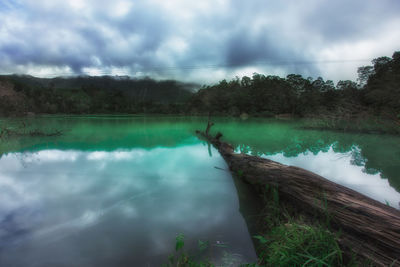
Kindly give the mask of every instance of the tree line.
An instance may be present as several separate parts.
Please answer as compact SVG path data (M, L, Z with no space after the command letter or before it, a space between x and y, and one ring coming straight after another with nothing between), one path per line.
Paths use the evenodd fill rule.
M246 76L229 81L224 80L215 85L209 86L204 86L189 99L187 106L189 113L197 113L204 114L208 112L218 115L224 115L237 116L244 113L254 116L272 116L280 114L289 114L295 116L310 116L327 114L345 117L359 116L365 114L369 114L396 119L400 119L400 52L395 52L392 57L380 57L372 61L373 66L364 66L359 68L357 82L349 80L340 80L336 85L330 80L325 80L320 77L314 80L310 77L305 78L297 74L290 74L284 78L277 76L267 76L256 73L251 77Z
M400 119L400 51L396 51L392 57L380 57L373 60L371 66L359 67L357 81L345 80L335 83L320 77L316 79L303 77L297 74L291 74L284 77L264 75L256 73L251 77L246 76L229 81L223 80L216 84L202 87L196 91L196 84L183 83L176 81L156 81L149 78L139 80L126 77L85 77L42 79L29 76L20 76L16 75L0 76L1 84L0 89L0 116L22 115L28 112L52 114L80 114L107 113L144 114L142 113L201 115L209 114L225 116L239 116L243 114L266 117L281 114L296 116L334 115L341 117L361 116L368 114L396 119ZM12 93L3 91L6 86L12 87Z
M113 77L109 76L97 77L79 77L46 79L23 75L11 75L7 76L0 76L0 115L6 116L13 115L23 115L28 113L43 114L116 114L159 113L179 113L187 99L192 96L196 84L183 83L171 80L163 81L157 81L149 78L141 79L131 79L127 77Z

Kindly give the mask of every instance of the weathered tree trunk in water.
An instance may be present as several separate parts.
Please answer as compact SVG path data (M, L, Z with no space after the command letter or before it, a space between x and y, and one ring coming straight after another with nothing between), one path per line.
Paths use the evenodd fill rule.
M265 185L276 186L281 197L311 217L319 216L323 218L329 217L331 225L334 229L342 231L339 243L346 251L353 251L358 257L369 259L375 266L400 266L400 211L379 202L350 189L330 181L318 175L301 168L285 165L259 157L234 153L232 145L219 141L221 134L216 138L204 133L196 131L215 146L228 164L231 171L235 174L240 173L241 178L253 185Z
M209 131L214 124L214 123L210 121L211 113L209 113L208 116L207 129L206 127L205 134L207 136L209 136Z

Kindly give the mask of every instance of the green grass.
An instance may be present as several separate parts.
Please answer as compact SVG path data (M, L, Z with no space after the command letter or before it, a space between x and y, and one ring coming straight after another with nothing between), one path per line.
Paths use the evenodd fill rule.
M184 253L185 238L183 234L178 234L176 238L175 249L175 253L170 255L168 258L168 263L164 264L163 267L213 267L214 265L208 261L205 260L201 261L195 261L192 256L188 255L185 251ZM209 246L208 242L206 242L199 240L198 243L198 247L199 251L203 251L207 249Z
M344 266L342 252L336 240L337 236L322 226L312 226L295 222L280 224L274 227L266 234L254 236L259 242L258 250L259 262L242 265L249 267L275 266ZM207 260L195 261L192 256L183 251L184 246L183 235L178 235L176 242L176 253L170 255L167 263L162 266L167 267L213 267L214 265ZM199 248L204 245L204 243L199 243Z
M335 266L342 265L342 253L336 241L336 236L322 226L312 226L293 222L279 225L271 229L269 233L265 235L262 239L258 238L261 244L259 248L260 266Z
M280 200L278 188L269 186L265 186L262 190L262 197L264 204L263 214L259 233L253 237L257 242L257 252L259 259L258 263L248 264L247 267L266 266L353 266L353 259L349 262L345 262L342 251L337 241L340 234L331 231L330 226L330 217L327 212L325 218L321 218L317 221L310 222L306 222L301 215L292 210Z
M256 240L257 254L259 258L258 263L251 263L243 265L249 267L276 266L357 266L357 262L353 259L345 261L343 255L342 251L337 241L340 234L330 231L329 214L315 222L306 222L301 215L294 212L279 199L279 192L276 187L266 186L263 190L262 198L264 202L265 208L262 213L260 233L252 237ZM210 267L214 265L208 261L196 261L191 257L182 251L184 244L183 235L178 235L176 239L176 255L171 255L169 263L165 267ZM208 245L206 242L199 241L199 249L206 249Z

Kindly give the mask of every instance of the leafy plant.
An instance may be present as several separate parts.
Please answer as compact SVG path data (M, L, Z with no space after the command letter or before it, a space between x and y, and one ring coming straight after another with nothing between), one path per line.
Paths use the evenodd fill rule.
M259 235L256 235L252 237L256 239L262 244L264 244L268 243L268 240L263 236Z
M176 240L176 251L177 251L181 250L184 246L184 235L181 233L177 235Z
M200 251L204 251L205 250L209 247L209 243L208 241L204 241L198 240L198 248Z
M195 261L193 258L183 251L183 249L185 245L184 239L185 239L184 235L181 233L176 236L175 248L176 254L172 254L168 256L168 262L167 264L163 264L164 267L213 267L214 265L207 261ZM208 241L204 242L200 240L199 239L198 244L199 250L204 250L208 248Z

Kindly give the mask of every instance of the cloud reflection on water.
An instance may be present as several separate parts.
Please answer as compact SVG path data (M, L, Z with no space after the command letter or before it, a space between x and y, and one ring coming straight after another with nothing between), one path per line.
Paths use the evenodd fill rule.
M252 261L256 259L248 231L239 211L235 187L229 174L213 168L226 165L220 156L210 157L202 144L173 148L167 148L119 150L110 152L100 151L87 152L74 150L42 150L37 152L15 153L4 155L0 160L0 218L10 218L0 222L0 264L13 264L21 267L28 263L48 261L54 264L59 263L81 266L88 265L107 266L117 259L121 259L127 264L143 265L149 263L158 265L167 259L167 255L173 251L174 239L177 233L185 233L189 239L188 247L196 246L197 239L211 240L218 238L231 244L230 251L244 255L243 260Z
M121 259L121 265L145 265L150 262L154 264L162 263L173 249L175 234L183 232L193 242L187 245L195 248L197 239L229 242L231 252L242 254L242 261L256 259L246 226L239 212L237 194L229 173L213 167L227 168L226 164L213 148L211 158L205 145L198 143L171 148L158 147L149 149L140 148L90 151L49 149L32 152L3 154L0 159L0 234L0 265L24 266L33 262L54 265L60 263L77 266L95 265L100 266L115 265L115 259ZM397 207L400 196L380 174L363 171L368 159L360 158L357 146L346 152L333 151L334 144L312 152L288 154L283 152L264 157L286 164L304 168L384 202L388 201L391 205Z

